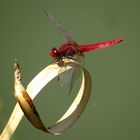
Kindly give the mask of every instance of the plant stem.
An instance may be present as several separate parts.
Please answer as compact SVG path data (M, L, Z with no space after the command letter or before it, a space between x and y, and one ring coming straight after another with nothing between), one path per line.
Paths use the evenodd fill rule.
M5 127L0 136L0 140L9 140L15 131L18 125L24 114L23 113L18 103L17 103L10 117L8 122Z

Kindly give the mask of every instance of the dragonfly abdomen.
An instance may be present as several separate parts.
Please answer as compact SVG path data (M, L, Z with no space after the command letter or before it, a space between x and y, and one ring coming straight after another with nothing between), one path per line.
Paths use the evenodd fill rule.
M93 50L101 48L103 48L111 46L120 42L124 40L122 39L115 39L117 40L106 41L94 44L93 44L79 45L79 49L81 53L82 53Z

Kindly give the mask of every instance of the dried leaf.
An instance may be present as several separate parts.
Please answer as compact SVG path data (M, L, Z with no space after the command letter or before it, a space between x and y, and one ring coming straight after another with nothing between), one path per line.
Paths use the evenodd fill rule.
M16 104L16 105L5 128L2 133L0 137L1 140L9 140L12 135L16 129L19 123L23 116L23 113L24 112L25 115L32 124L37 128L49 133L56 134L62 133L65 130L72 126L80 116L84 110L89 98L91 89L91 80L90 75L86 69L82 68L83 71L82 74L83 77L80 89L75 99L70 107L66 112L58 121L48 128L44 126L43 122L42 122L38 113L32 100L36 97L39 92L54 78L57 76L59 71L61 67L60 67L55 63L48 66L37 75L35 77L28 85L26 91L20 80L20 75L19 66L17 65L15 73L15 95L20 105ZM73 63L77 63L75 61L71 60L64 60L67 64L66 70L65 68L64 71L68 70L72 67ZM23 111L23 112L21 111L21 107Z

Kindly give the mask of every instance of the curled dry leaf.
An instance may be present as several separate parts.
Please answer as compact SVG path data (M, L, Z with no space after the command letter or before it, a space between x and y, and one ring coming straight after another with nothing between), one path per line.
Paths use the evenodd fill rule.
M60 67L56 64L52 64L48 66L44 69L37 75L35 77L28 85L26 91L25 89L21 82L19 66L17 62L15 64L15 95L19 103L15 107L5 128L0 136L0 140L9 140L12 135L16 129L19 123L22 118L23 117L23 112L28 119L35 127L42 130L43 131L54 134L59 134L73 125L80 116L84 110L88 101L90 95L91 87L91 80L89 72L84 68L82 68L82 80L80 89L75 99L69 108L63 116L55 123L51 126L46 128L41 120L39 115L32 101L43 88L45 86L54 78L59 75L58 74ZM61 69L61 72L63 72L70 69L72 67L73 63L76 64L76 62L72 60L64 60L67 64L63 71ZM24 112L21 111L21 107L23 111Z
M74 123L79 117L84 110L85 106L86 105L89 98L89 94L91 89L90 78L89 74L83 67L83 77L80 89L78 94L76 98L66 113L53 125L47 128L48 127L45 127L33 103L31 98L21 83L20 77L19 72L20 74L18 63L16 63L15 76L15 95L25 115L32 124L37 128L49 133L57 134L62 132L66 129L73 125ZM69 65L75 62L69 62L68 65Z
M32 101L32 100L27 92L23 86L21 82L21 76L18 62L16 62L14 66L15 70L14 79L15 80L14 91L15 96L20 106L28 120L37 128L47 132L47 130L43 124L35 107Z

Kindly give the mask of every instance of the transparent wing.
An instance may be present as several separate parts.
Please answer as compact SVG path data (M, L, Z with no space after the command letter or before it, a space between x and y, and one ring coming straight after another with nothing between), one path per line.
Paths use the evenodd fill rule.
M82 72L81 66L79 66L75 65L73 69L71 69L72 73L70 81L70 85L69 94L70 95L74 86L75 83L80 76Z
M48 17L57 27L59 31L68 42L74 41L73 40L71 34L67 31L63 24L56 19L50 12L51 11L45 10L45 13Z
M58 81L61 87L63 87L68 84L70 85L69 91L69 95L70 95L75 83L80 76L82 71L81 72L82 65L80 66L81 65L72 64L72 68L70 70L66 71L63 73L61 73L61 71L65 71L63 70L67 68L65 66L60 69L58 77Z
M63 87L69 83L72 75L72 70L65 71L64 73L61 73L62 70L63 72L62 67L59 72L58 79L58 81L61 87ZM63 67L64 70L66 67Z

